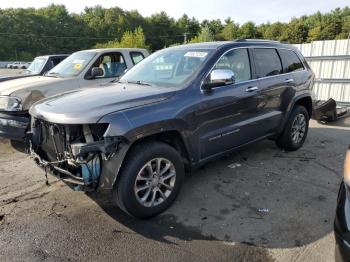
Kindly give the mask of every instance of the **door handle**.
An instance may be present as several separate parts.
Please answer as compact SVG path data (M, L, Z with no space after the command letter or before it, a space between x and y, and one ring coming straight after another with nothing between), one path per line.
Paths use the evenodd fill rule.
M283 82L286 83L290 83L294 82L294 79L290 78L292 79L287 79Z
M258 87L256 86L252 86L254 87L248 87L246 90L246 92L252 92L258 90Z

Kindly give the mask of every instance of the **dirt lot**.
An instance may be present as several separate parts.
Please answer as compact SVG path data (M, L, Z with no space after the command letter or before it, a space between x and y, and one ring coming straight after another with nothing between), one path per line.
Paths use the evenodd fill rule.
M7 75L13 75L18 74L23 71L25 70L21 69L10 69L0 68L0 76Z
M44 174L27 156L14 150L6 141L0 143L0 261L64 261L68 260L101 261L304 261L333 261L334 240L332 230L332 226L338 186L341 179L343 157L349 142L350 118L331 125L321 125L312 121L308 138L304 147L296 152L288 153L278 150L272 141L263 141L210 164L188 176L177 201L167 212L151 220L143 221L131 218L124 214L109 201L107 196L86 195L80 192L74 192L62 183L50 176L50 186L45 185ZM263 207L266 212L258 212Z

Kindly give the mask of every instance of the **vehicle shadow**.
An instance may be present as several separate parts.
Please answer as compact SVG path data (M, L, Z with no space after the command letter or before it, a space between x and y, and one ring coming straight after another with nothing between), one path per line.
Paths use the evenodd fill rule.
M141 220L130 217L116 207L108 197L95 194L88 194L92 199L99 204L108 215L131 230L147 238L172 244L172 238L188 241L195 240L215 240L239 243L256 247L283 248L299 246L313 242L332 232L332 226L339 183L341 179L343 158L348 145L348 140L350 129L348 121L343 120L337 124L323 125L314 122L310 128L308 138L303 148L294 152L285 152L278 149L272 141L266 140L250 146L206 165L202 168L188 175L178 198L174 205L164 213L154 218L147 220Z

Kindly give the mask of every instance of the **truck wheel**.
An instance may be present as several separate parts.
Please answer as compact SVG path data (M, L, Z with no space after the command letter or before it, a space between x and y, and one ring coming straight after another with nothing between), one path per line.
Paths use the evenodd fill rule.
M174 148L167 144L159 142L147 142L135 146L126 159L113 192L113 197L117 202L118 206L126 212L136 217L143 218L148 218L157 215L169 207L175 199L178 194L184 179L184 164L180 155Z
M287 151L294 151L299 149L303 144L307 136L309 124L309 114L304 106L297 105L294 108L286 124L282 133L276 140L277 146Z

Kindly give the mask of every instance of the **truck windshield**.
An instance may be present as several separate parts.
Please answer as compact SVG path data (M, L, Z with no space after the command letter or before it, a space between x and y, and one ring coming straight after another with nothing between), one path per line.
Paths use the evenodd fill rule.
M31 64L26 71L26 73L31 74L39 74L44 66L47 59L45 58L35 58Z
M71 55L56 66L47 73L47 76L63 77L67 77L76 76L80 74L90 62L96 54L97 53L93 52L81 51L82 52L77 52Z
M196 74L213 51L209 49L194 49L174 48L170 48L155 53L144 60L135 66L122 77L119 82L126 83L133 83L137 84L167 87L179 87L190 79Z

